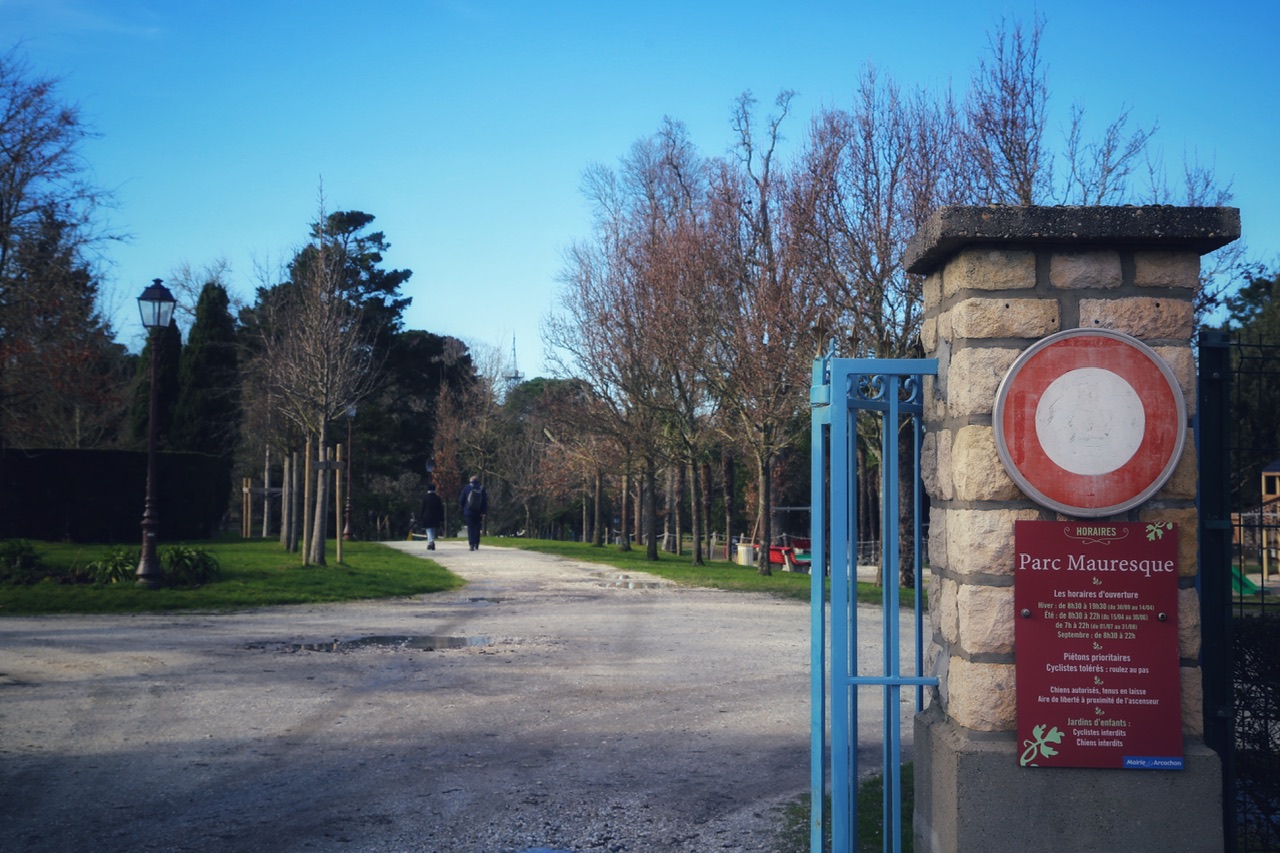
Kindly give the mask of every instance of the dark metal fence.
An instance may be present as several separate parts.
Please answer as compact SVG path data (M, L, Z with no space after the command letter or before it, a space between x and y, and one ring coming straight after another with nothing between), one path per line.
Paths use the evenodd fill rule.
M1201 584L1206 741L1223 759L1225 842L1227 851L1280 851L1280 346L1232 340L1222 332L1202 332L1200 339L1200 374L1197 428L1200 456Z

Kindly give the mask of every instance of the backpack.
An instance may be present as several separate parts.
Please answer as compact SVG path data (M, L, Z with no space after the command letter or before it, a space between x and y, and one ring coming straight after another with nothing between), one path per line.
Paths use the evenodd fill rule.
M484 497L483 487L472 487L468 494L465 503L465 512L472 514L479 514L483 511Z

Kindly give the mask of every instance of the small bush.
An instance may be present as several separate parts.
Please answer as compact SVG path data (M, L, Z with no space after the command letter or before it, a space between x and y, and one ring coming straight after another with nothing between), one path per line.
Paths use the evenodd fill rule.
M100 584L112 584L130 581L136 577L136 571L140 558L140 553L138 549L128 549L121 546L113 549L102 558L89 564L87 569L94 582Z
M22 539L0 540L0 582L21 584L34 583L41 579L46 572L40 554L31 542Z
M214 554L207 550L184 545L177 545L164 550L159 556L166 585L178 587L183 586L200 586L217 578L221 571L221 566Z

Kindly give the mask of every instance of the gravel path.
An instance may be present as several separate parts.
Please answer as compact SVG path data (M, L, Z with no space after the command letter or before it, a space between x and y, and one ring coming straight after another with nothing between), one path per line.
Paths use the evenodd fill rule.
M437 853L511 853L515 851L766 851L774 849L777 805L808 789L808 610L803 602L668 586L655 577L490 546L474 552L451 540L430 556L470 581L459 591L390 601L169 616L0 617L0 848L29 851L433 851ZM424 543L392 544L426 556Z

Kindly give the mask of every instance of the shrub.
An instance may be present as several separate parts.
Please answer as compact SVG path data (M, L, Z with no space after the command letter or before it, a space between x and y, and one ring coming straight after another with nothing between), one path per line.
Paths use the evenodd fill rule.
M213 580L221 573L221 565L211 551L183 545L177 545L166 549L159 555L165 583L170 586L200 586Z
M95 583L104 584L111 584L130 581L136 577L136 571L140 558L140 553L138 549L128 549L121 546L113 549L101 559L90 563L87 567L89 573Z
M0 540L0 582L23 584L37 582L45 573L45 568L42 564L40 554L31 542L21 539Z

